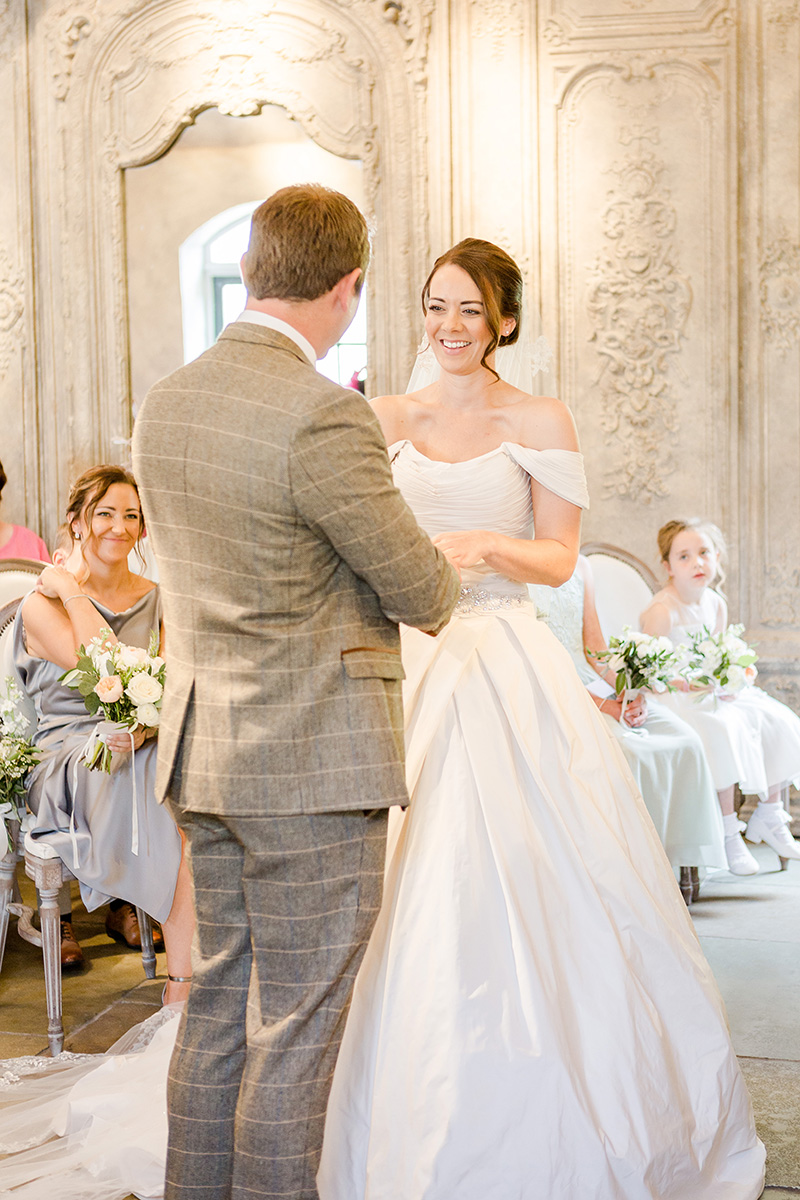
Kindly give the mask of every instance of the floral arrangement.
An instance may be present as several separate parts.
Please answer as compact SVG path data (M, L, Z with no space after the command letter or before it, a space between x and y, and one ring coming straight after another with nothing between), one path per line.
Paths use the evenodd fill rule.
M593 655L599 662L605 662L615 674L615 695L622 698L622 719L627 704L644 688L658 692L674 689L671 680L675 677L678 667L678 659L671 641L665 637L655 637L633 630L628 626L624 626L621 637L609 637L609 650Z
M720 634L714 635L705 627L701 632L691 635L691 644L686 653L686 660L681 672L690 683L713 688L718 695L734 696L755 682L758 673L755 664L759 655L741 637L745 627L740 624L732 624Z
M87 744L83 763L90 769L101 769L111 773L112 754L106 743L108 734L120 730L132 733L136 727L155 728L159 725L165 675L165 662L158 654L158 634L153 630L148 650L114 641L110 628L106 628L85 647L80 645L76 667L64 673L60 678L61 683L80 692L90 715L102 714L105 724L94 732Z
M0 699L0 819L3 823L9 849L14 849L10 831L10 822L20 822L25 814L25 795L24 778L40 760L40 753L27 736L27 719L19 712L18 703L20 698L19 689L12 678L7 677L4 686L4 694Z

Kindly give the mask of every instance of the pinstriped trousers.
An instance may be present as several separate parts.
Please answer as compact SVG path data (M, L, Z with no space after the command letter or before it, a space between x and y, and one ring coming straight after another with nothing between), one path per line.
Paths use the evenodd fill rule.
M193 981L170 1068L168 1087L169 1135L164 1200L317 1200L315 1178L321 1149L327 1099L355 977L380 906L388 810L291 816L222 818L183 810L180 781L171 790L170 807L187 836L197 915L197 932L193 955Z

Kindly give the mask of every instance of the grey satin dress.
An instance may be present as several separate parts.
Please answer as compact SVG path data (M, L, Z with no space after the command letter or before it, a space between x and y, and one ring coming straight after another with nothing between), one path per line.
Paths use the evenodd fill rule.
M142 908L156 920L163 921L171 910L181 853L180 836L171 815L155 798L157 740L148 740L134 754L115 755L111 774L86 768L78 759L97 718L88 715L81 695L58 682L63 669L50 661L29 656L25 644L20 605L13 630L15 663L26 691L36 705L38 724L34 739L44 757L27 779L28 803L36 818L33 836L52 845L79 881L82 900L88 912L117 897ZM120 642L147 648L151 631L159 628L162 611L157 587L124 612L117 614L93 600ZM138 855L132 852L133 770L136 774L136 809L138 821ZM74 835L70 836L70 817L74 808Z

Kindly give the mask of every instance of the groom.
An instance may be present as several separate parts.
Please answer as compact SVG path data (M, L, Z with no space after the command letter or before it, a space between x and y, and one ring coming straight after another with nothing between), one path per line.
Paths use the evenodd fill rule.
M198 926L193 981L170 1072L166 1200L312 1200L329 1088L354 978L380 904L388 806L406 802L398 621L435 633L447 621L458 594L457 575L418 526L394 485L380 428L364 398L327 381L313 366L342 336L355 313L370 254L364 217L346 197L313 184L282 189L256 209L242 269L249 296L245 311L201 357L155 385L144 402L134 435L134 463L162 581L169 671L159 740L158 785L189 842Z

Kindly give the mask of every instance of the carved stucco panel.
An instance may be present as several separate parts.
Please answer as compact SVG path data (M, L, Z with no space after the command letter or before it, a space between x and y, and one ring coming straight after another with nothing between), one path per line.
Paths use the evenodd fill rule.
M800 343L800 245L783 236L772 242L767 248L760 265L760 281L761 329L765 340L784 352Z
M709 34L715 39L726 37L735 21L729 10L729 0L610 0L601 4L596 0L540 0L539 9L543 32L551 46L560 47L570 43L608 40L633 35L653 39L666 34L673 43L676 35L683 39L690 35L699 36Z
M201 108L214 106L234 115L258 112L264 103L281 103L326 150L363 160L371 215L378 228L371 279L373 383L382 390L397 390L404 384L413 352L417 285L427 260L424 88L432 0L409 0L398 15L376 0L275 0L260 6L256 18L249 3L145 3L87 2L54 6L38 29L37 49L43 64L37 101L42 175L50 192L39 232L42 263L53 285L42 297L39 338L54 349L51 361L44 363L42 390L58 400L60 430L52 429L48 455L59 460L59 492L74 465L110 453L115 438L127 434L130 423L122 168L157 158ZM382 143L393 151L382 157Z
M559 318L562 323L561 376L565 397L575 409L588 461L592 496L614 502L602 506L604 537L619 526L619 540L649 559L660 514L672 516L673 495L692 511L714 511L720 520L719 492L708 485L731 453L727 427L730 391L728 319L719 299L730 283L720 218L729 201L723 164L725 119L720 102L721 83L715 61L663 53L606 56L559 75L558 142ZM630 505L651 504L653 515L631 532ZM682 450L696 447L690 467Z
M13 354L20 349L24 336L23 314L24 310L24 281L21 267L13 262L6 249L0 245L0 381L5 377Z
M640 150L611 165L607 172L615 178L602 213L605 242L592 269L587 306L593 330L591 338L602 361L597 377L602 406L601 424L613 453L604 475L605 492L648 502L655 496L668 496L667 478L674 468L671 450L679 427L677 402L670 359L680 351L692 299L690 280L676 268L674 236L678 217L663 179L667 164L650 152ZM619 136L623 144L632 140L624 127Z

